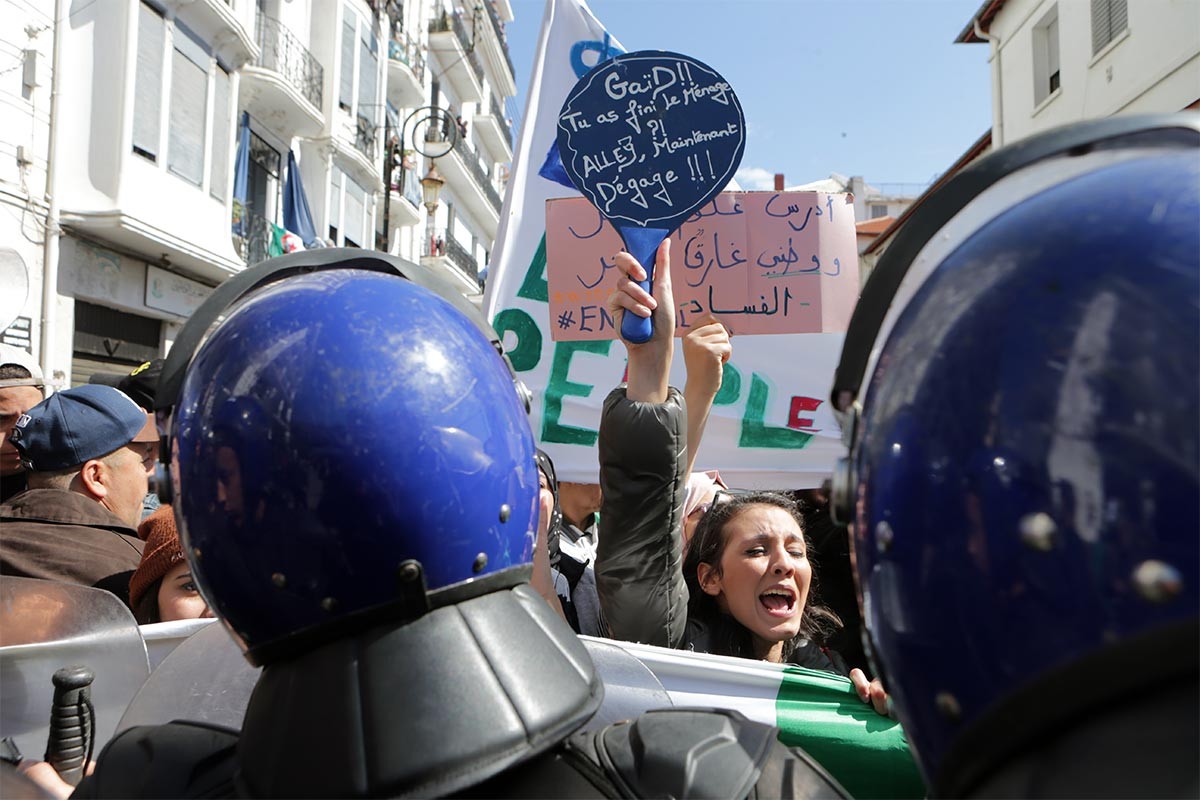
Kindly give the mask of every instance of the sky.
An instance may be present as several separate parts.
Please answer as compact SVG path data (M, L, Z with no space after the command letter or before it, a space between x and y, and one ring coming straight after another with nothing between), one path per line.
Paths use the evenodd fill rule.
M953 44L955 38L979 7L980 0L626 0L588 0L594 15L627 50L656 49L684 53L710 65L728 80L741 101L748 127L747 143L738 180L744 189L771 188L774 173L783 173L788 187L828 177L832 173L863 176L868 183L884 189L918 191L937 177L991 126L990 79L987 44ZM546 0L510 0L515 18L507 28L518 88L515 109L522 114Z

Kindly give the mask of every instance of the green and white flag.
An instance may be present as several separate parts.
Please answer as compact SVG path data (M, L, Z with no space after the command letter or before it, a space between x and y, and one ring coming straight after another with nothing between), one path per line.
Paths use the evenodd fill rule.
M595 641L618 645L646 665L662 684L676 707L717 707L738 710L751 719L779 727L782 743L802 748L835 777L850 794L859 800L870 798L922 798L927 793L899 723L882 716L861 701L848 679L829 673L759 661L691 652L603 639Z

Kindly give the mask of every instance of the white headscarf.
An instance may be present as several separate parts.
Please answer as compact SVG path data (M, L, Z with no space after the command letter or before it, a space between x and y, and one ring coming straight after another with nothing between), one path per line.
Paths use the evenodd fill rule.
M708 501L717 489L728 489L717 470L711 470L704 472L695 472L690 474L688 479L683 510L683 517L686 518L703 503Z

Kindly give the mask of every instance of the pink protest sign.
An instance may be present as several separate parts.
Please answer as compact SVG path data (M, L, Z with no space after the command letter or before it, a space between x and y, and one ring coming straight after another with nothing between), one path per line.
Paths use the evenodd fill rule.
M858 294L859 282L853 207L848 195L813 192L725 192L687 219L672 237L672 273L679 335L710 312L737 334L845 332ZM622 239L585 198L549 199L546 208L546 241L550 326L554 340L616 339L618 332L604 304L620 276L612 258L622 247Z

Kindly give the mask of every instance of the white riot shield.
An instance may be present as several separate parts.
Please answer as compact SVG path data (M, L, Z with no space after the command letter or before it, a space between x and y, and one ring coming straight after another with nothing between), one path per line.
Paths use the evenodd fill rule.
M162 660L133 699L117 727L118 732L134 726L160 724L173 720L189 720L240 729L249 697L261 671L248 663L223 626L217 623L206 625L181 643ZM600 640L583 639L584 643L605 686L604 700L587 727L594 728L637 716L646 710L672 706L672 701L662 684L646 666L614 643Z
M0 583L0 736L12 736L26 758L42 758L46 748L53 695L52 675L60 668L77 665L87 666L96 676L90 690L96 716L94 753L110 739L123 712L149 674L147 652L133 616L123 602L107 591L66 583L5 576Z

